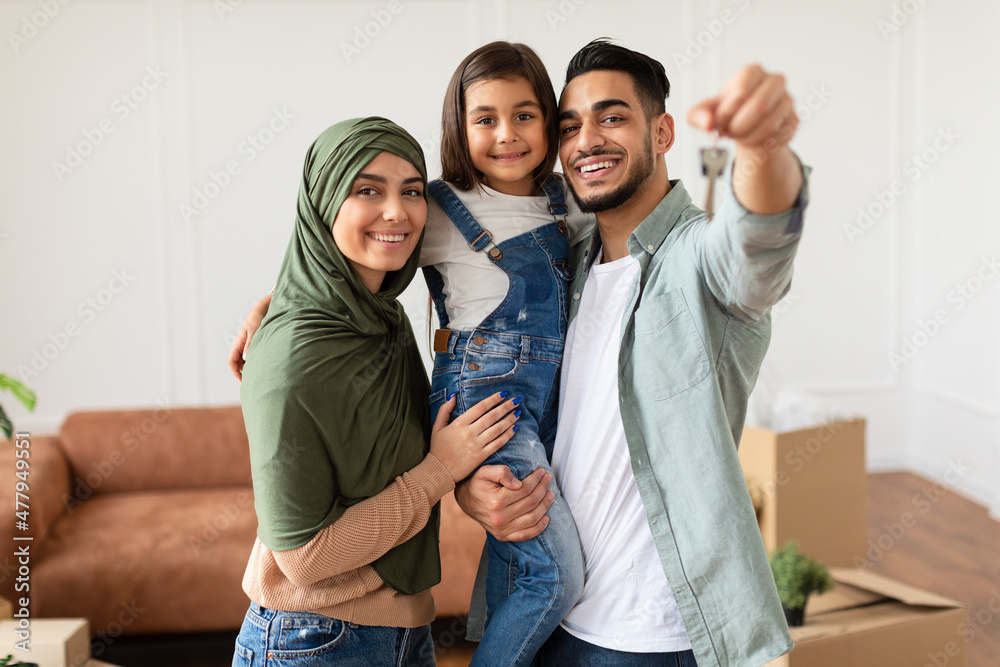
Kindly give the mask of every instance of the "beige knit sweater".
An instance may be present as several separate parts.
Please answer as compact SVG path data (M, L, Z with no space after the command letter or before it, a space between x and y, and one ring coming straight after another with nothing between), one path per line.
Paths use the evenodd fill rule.
M416 467L400 476L380 493L347 509L339 519L319 532L309 543L288 551L273 552L256 539L242 583L244 590L251 599L266 608L294 611L308 611L363 625L414 627L425 625L434 619L436 608L429 589L414 595L403 595L385 584L370 564L390 549L413 537L427 522L432 507L455 486L452 476L435 456L429 454Z

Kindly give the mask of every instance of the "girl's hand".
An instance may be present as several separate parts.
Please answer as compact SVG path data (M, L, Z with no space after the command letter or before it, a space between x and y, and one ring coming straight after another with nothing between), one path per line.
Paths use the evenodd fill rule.
M273 294L268 294L254 305L240 329L233 343L228 360L228 365L234 375L238 380L242 381L242 370L246 356L246 352L254 334L259 327L268 310Z
M516 409L521 400L516 398L503 402L508 392L501 392L484 399L449 424L450 415L456 404L456 394L452 394L439 410L436 420L432 428L430 451L448 470L456 482L468 476L484 461L512 438L517 428L516 422L520 415L520 409Z

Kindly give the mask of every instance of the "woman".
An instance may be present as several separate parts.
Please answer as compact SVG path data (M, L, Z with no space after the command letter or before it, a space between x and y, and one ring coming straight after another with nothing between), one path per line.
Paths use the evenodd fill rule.
M414 276L426 210L426 172L420 147L402 128L380 117L339 122L321 134L308 151L299 193L295 228L280 271L271 307L253 341L253 349L243 370L241 396L251 455L258 534L242 584L252 602L236 643L234 665L434 665L429 623L435 616L429 588L440 580L437 501L509 439L517 429L512 397L496 393L448 425L455 395L442 407L432 428L427 410L428 385L409 322L396 298Z

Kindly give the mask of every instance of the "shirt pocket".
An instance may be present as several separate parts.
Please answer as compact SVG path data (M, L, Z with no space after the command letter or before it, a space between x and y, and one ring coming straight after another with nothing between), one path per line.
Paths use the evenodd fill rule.
M633 356L634 373L636 380L635 394L651 397L656 400L664 400L696 385L705 379L711 371L711 362L682 290L678 288L642 301L634 316L635 346Z

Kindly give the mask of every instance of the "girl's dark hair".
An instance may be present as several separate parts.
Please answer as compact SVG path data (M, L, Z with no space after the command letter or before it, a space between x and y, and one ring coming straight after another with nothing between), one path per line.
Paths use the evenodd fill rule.
M483 80L522 77L530 84L541 107L546 130L547 150L545 159L533 172L534 181L540 185L552 172L558 155L558 133L557 104L552 84L546 69L537 54L525 44L496 41L479 48L464 59L453 75L448 85L443 107L441 149L442 179L463 190L470 190L482 180L483 174L475 168L470 156L466 132L465 92L473 83Z
M665 112L665 99L669 96L670 85L663 66L660 62L646 55L613 43L607 38L600 38L592 41L580 49L572 58L567 68L565 83L568 85L571 80L590 71L601 70L620 71L630 75L635 92L642 106L647 122Z

